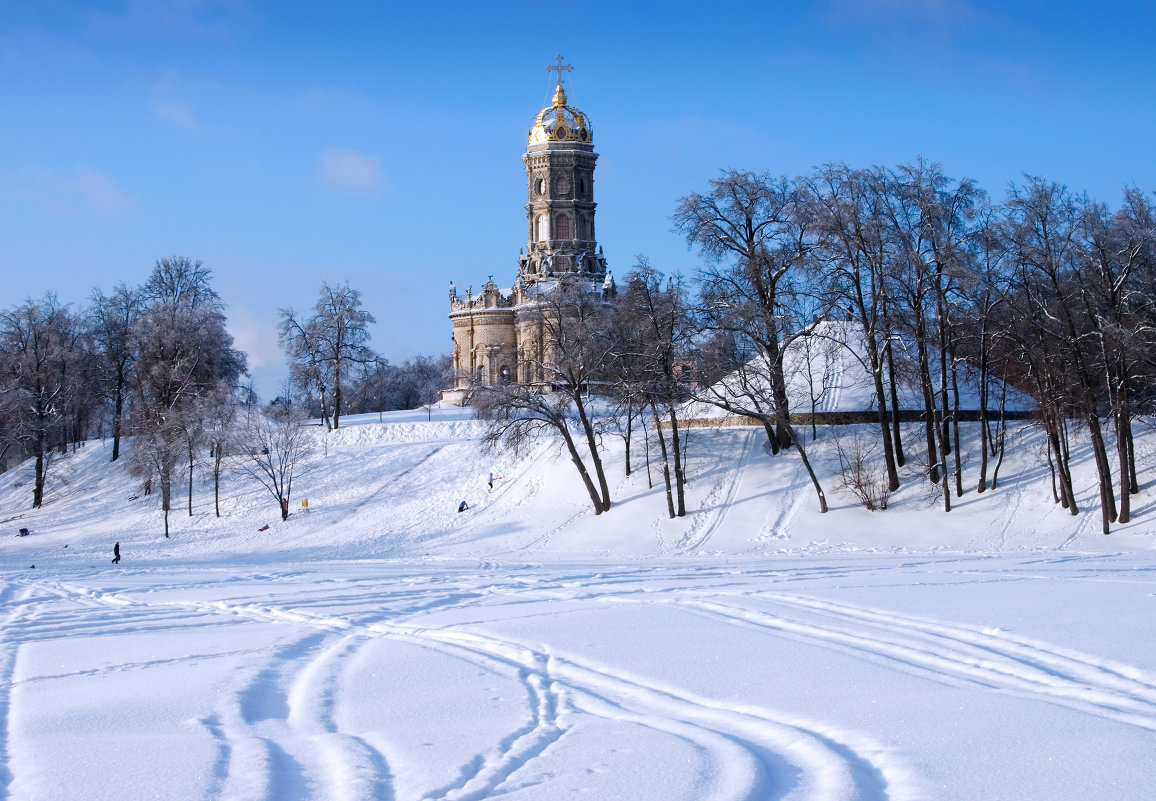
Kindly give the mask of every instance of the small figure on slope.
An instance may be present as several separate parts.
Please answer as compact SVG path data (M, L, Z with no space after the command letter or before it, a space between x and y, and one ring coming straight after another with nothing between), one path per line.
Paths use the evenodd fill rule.
M111 560L113 564L119 563L120 559L120 555L119 540L114 545L114 558Z

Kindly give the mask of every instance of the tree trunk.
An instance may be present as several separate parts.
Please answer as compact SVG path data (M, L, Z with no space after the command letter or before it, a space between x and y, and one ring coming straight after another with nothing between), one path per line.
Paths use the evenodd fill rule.
M188 516L193 517L193 506L192 502L193 490L194 456L194 450L190 441L188 452Z
M763 417L761 421L765 431L772 455L777 455L781 448L773 423L770 419Z
M565 444L572 461L578 470L581 478L592 502L596 515L601 515L605 510L598 492L578 451L569 430L564 425L560 430Z
M658 423L659 415L656 406L652 400L651 407L656 423L655 428L660 447L662 462L663 475L665 486L665 493L668 509L668 514L671 519L677 517L672 488L670 466L667 446L661 427Z
M987 409L989 391L988 382L988 371L986 341L986 316L981 322L979 364L979 384L978 388L979 400L979 418L981 446L979 476L977 482L977 493L984 493L987 488L987 472L989 456L990 438Z
M628 478L632 473L631 459L632 427L634 413L632 403L628 403L627 410L627 414L625 444L625 474Z
M644 434L644 439L645 459L647 471L648 483L648 489L653 489L653 480L651 472L651 463L649 449L649 434L646 427L645 420L645 415L643 414L640 419Z
M221 517L219 506L219 486L222 460L223 456L219 442L214 449L214 490L215 512L217 518Z
M677 516L682 517L686 514L684 489L685 485L685 478L679 440L679 432L676 413L672 405L669 412L672 434L672 447L674 454L674 466L677 504L676 504ZM791 432L786 428L787 433L789 437Z
M926 342L926 332L921 311L916 305L916 321L915 334L920 385L924 403L924 426L927 450L928 478L933 485L939 483L939 455L936 442L938 427L937 413L933 386L930 374L930 358Z
M598 449L597 439L591 423L586 413L585 408L580 396L575 396L575 403L588 447L601 494L601 504L603 511L608 511L611 507L611 498L604 469Z
M1115 417L1116 424L1117 455L1119 460L1120 478L1120 501L1118 521L1123 524L1130 522L1130 507L1131 483L1128 470L1129 466L1129 446L1130 412L1125 399Z
M35 459L34 494L32 508L37 509L42 507L43 501L45 482L45 459L42 447L38 439L38 448Z
M160 474L160 479L162 499L162 509L164 514L165 532L165 537L169 538L169 513L171 506L171 473L163 467Z
M1077 515L1079 511L1074 495L1068 463L1068 457L1066 444L1066 434L1061 438L1062 421L1058 422L1053 421L1053 425L1049 433L1051 447L1056 455L1058 478L1061 504L1073 515Z
M955 481L957 497L964 495L960 446L959 417L960 397L958 381L958 373L956 363L953 358L951 365L952 409L951 421L954 458Z
M1102 511L1102 533L1108 535L1110 528L1110 523L1115 522L1118 517L1111 474L1111 468L1098 416L1090 412L1086 417L1098 472L1099 491Z
M891 399L892 423L892 434L894 443L895 459L898 466L903 467L906 462L902 442L900 410L897 387L897 379L894 368L893 341L889 338L885 351L887 366Z
M819 501L821 513L826 513L828 510L825 494L808 458L803 442L798 437L793 437L797 451L816 492ZM783 422L788 431L792 428L789 419Z
M111 461L115 462L119 458L124 396L124 382L122 371L118 371L114 402L114 413L112 429L113 441L113 445Z
M997 427L997 434L993 446L993 455L997 460L992 473L991 490L996 491L998 484L998 474L1003 460L1006 437L1006 405L1007 389L1006 384L1001 384L1001 390L999 416Z

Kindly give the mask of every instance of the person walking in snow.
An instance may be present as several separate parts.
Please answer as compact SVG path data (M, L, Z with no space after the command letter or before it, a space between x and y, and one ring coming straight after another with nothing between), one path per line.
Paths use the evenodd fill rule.
M492 491L494 481L494 477L492 471L489 474L488 483L489 489Z
M114 544L114 558L111 560L113 564L117 564L120 560L120 556L119 541Z
M458 512L461 513L469 508L467 503L464 499L460 504L458 508Z

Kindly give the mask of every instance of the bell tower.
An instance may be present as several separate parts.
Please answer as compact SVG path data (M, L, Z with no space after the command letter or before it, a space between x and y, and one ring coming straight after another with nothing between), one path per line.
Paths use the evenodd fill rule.
M595 237L594 169L597 155L593 150L593 133L589 117L569 104L563 85L563 73L572 71L571 65L563 65L560 54L546 70L556 73L556 86L551 105L537 113L529 133L527 150L523 157L527 178L527 248L519 259L518 274L521 284L528 286L570 275L590 280L603 280L606 276L606 266Z
M452 326L454 386L441 392L444 400L460 404L467 402L471 388L512 383L533 387L538 391L550 391L551 346L542 329L542 300L565 281L607 300L615 294L614 284L595 236L594 168L596 160L591 123L585 114L568 104L562 76L573 69L558 56L547 70L558 74L551 104L533 118L523 159L527 180L527 245L518 257L517 274L510 289L501 289L491 276L476 295L471 284L462 298L453 284L448 288Z

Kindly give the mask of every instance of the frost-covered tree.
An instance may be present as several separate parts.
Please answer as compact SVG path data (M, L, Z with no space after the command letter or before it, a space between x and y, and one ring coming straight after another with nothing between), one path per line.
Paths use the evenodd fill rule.
M134 357L133 332L142 309L140 289L130 288L122 282L115 286L111 294L106 296L98 288L93 291L90 304L85 313L85 321L94 345L95 362L100 390L112 405L112 462L119 458L123 423Z
M253 415L241 434L240 445L241 452L240 464L245 473L262 485L276 501L282 520L288 519L294 479L300 476L304 460L311 454L315 446L314 432L298 409L282 405L266 407L265 413Z
M223 388L232 388L246 371L246 355L232 348L233 339L226 329L223 303L211 285L211 271L200 262L181 257L160 259L142 289L143 309L134 328L133 420L138 439L135 445L148 451L133 458L134 471L148 481L155 477L159 484L167 538L169 534L168 515L175 472L182 457L192 459L205 400Z
M750 343L766 362L772 400L779 412L768 436L773 453L792 442L784 421L789 421L790 407L783 364L785 350L809 320L799 320L796 313L799 285L804 283L804 268L816 243L812 210L805 188L788 179L732 170L711 181L709 191L692 193L680 200L673 217L677 228L711 263L699 276L702 300L701 318L706 326L715 330L730 330Z
M61 305L50 291L38 300L29 299L17 306L0 312L0 385L6 398L11 428L6 427L4 438L31 454L35 461L32 506L39 509L43 504L47 471L53 447L66 441L65 416L79 387L77 367L82 355L78 347L79 322L66 306Z
M377 357L368 346L370 339L369 325L375 322L374 316L362 308L360 292L350 288L348 283L332 287L323 281L312 315L300 316L292 308L280 309L279 337L289 362L294 379L299 385L316 387L320 397L323 419L329 424L326 397L328 391L332 398L332 428L339 428L344 391L352 376L355 367L372 363Z
M656 424L654 430L661 454L669 517L685 516L684 435L680 431L679 408L690 396L693 331L686 289L678 278L667 279L640 256L638 267L628 275L621 293L613 307L613 318L607 329L610 339L607 349L611 356L608 366L617 397L648 407Z

